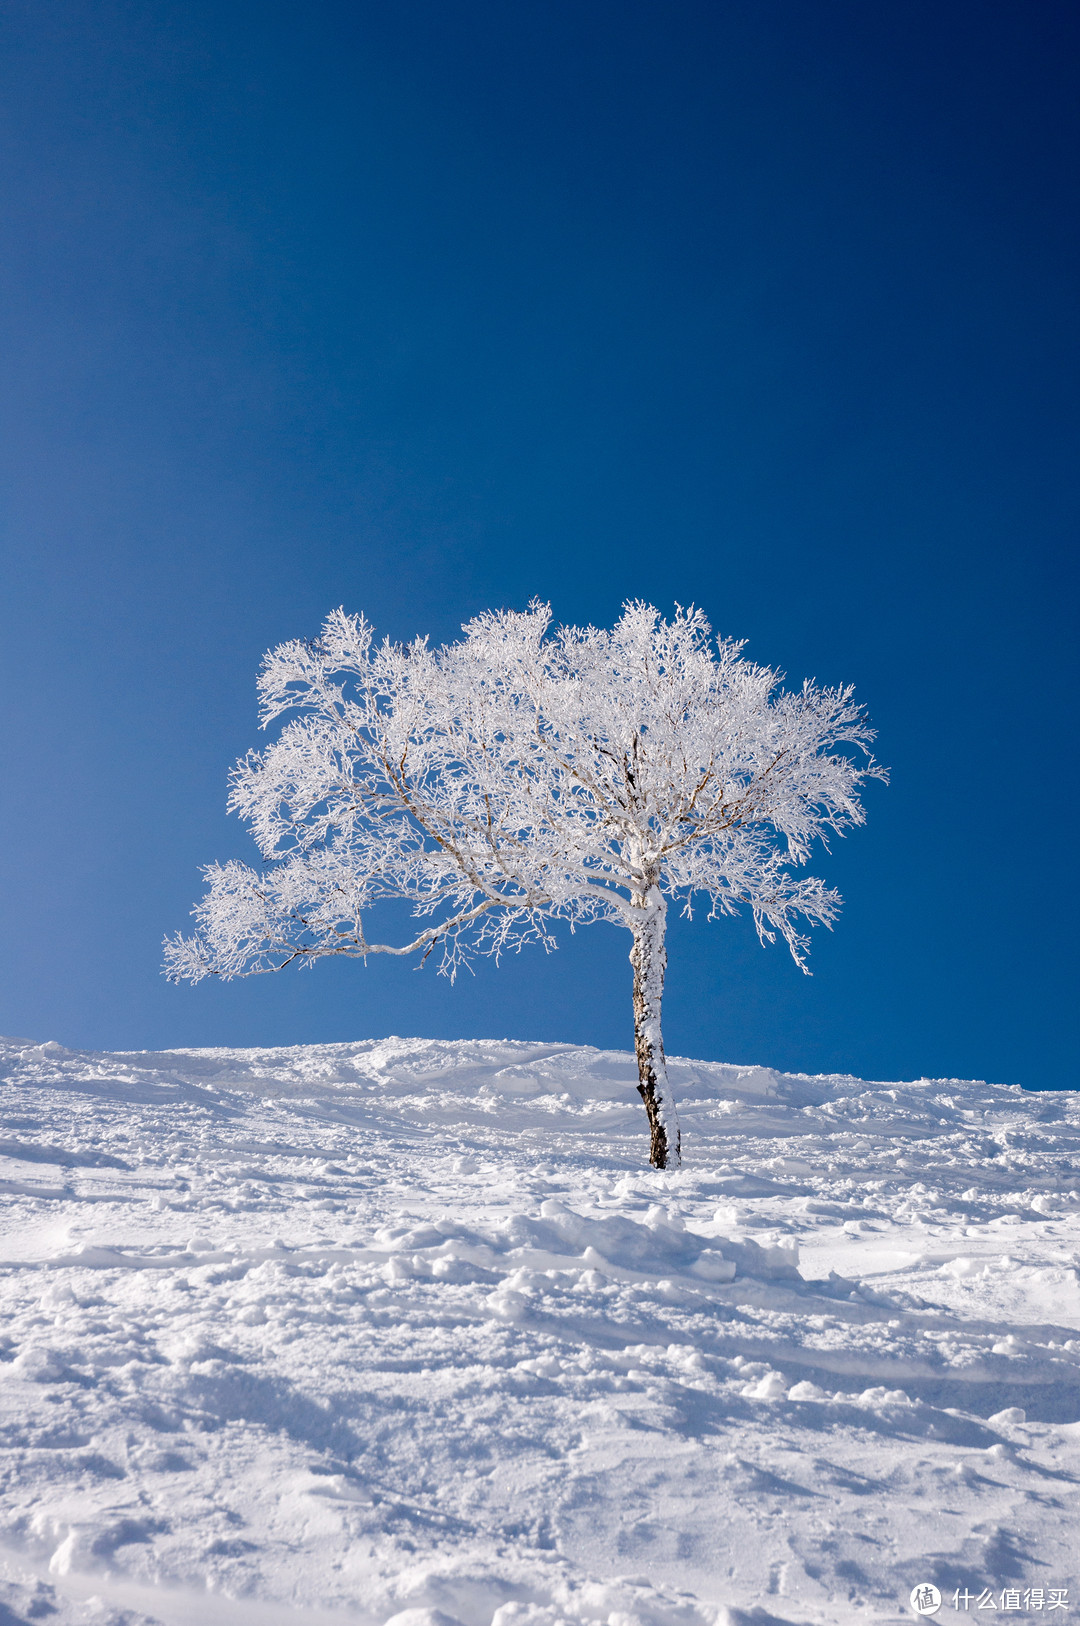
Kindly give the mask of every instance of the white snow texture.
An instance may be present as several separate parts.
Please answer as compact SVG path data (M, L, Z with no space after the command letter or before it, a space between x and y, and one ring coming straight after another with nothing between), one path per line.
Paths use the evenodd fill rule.
M1028 1614L1067 1594L1075 1611L1080 1449L1080 1119L1076 1096L953 1080L888 1084L671 1060L687 1159L677 1173L647 1168L647 1128L631 1055L550 1043L389 1040L285 1049L95 1054L15 1040L0 1044L6 1225L0 1252L0 1625L197 1626L730 1626L911 1620L910 1589L934 1582L952 1621L954 1589Z

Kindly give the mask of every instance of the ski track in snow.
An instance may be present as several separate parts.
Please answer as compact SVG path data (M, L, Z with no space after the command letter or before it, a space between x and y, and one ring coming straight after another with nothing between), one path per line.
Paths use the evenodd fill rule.
M885 1085L686 1061L670 1063L687 1159L678 1173L651 1172L631 1056L559 1044L391 1040L286 1049L95 1054L17 1040L0 1044L3 1114L0 1174L6 1220L0 1251L0 1626L43 1620L54 1626L386 1626L725 1626L910 1620L909 1589L932 1580L952 1603L953 1588L1066 1588L1077 1610L1080 1455L1080 1119L1075 1092L1034 1093L960 1080Z

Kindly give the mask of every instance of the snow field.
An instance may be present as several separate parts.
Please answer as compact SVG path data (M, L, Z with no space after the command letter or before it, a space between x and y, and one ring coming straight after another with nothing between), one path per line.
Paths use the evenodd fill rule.
M1070 1586L1075 1609L1080 1445L1080 1120L1073 1092L1040 1094L955 1080L883 1085L682 1061L670 1065L684 1131L684 1169L652 1172L631 1057L564 1045L396 1040L279 1050L100 1055L11 1041L1 1047L5 1232L0 1248L0 1622L253 1626L328 1621L374 1626L721 1626L911 1620L910 1587Z

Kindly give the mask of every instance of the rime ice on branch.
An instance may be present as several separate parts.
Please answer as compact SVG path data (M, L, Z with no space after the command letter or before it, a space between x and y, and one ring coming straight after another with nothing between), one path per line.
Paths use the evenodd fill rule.
M873 736L849 687L781 689L782 674L744 660L739 641L715 640L701 611L679 609L669 623L643 602L630 602L613 630L551 626L549 606L534 602L526 613L490 612L465 625L463 640L446 646L377 644L365 618L334 611L316 642L292 641L267 654L259 680L263 727L293 712L274 743L238 762L228 806L248 821L266 862L261 871L237 862L208 866L197 936L166 941L166 970L172 980L247 975L329 955L440 955L440 969L451 977L473 952L495 954L534 941L554 948L551 922L605 920L630 930L636 1055L656 1168L679 1162L679 1126L667 1078L661 1029L667 901L705 897L711 919L749 905L762 941L783 937L801 968L808 942L798 923L831 923L841 900L817 878L792 874L806 863L813 841L865 821L857 792L864 779L886 777L867 752ZM372 942L367 924L374 905L387 898L410 900L419 925L410 943Z

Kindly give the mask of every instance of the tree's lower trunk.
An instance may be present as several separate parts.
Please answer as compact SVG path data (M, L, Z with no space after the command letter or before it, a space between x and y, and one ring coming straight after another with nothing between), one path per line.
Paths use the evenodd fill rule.
M666 922L666 904L658 886L654 885L634 903L641 911L640 921L635 921L633 944L630 955L633 972L633 1000L636 1054L639 1076L638 1090L644 1102L650 1125L650 1163L660 1170L680 1164L680 1129L667 1077L661 1027L661 1012L666 960L665 934Z

